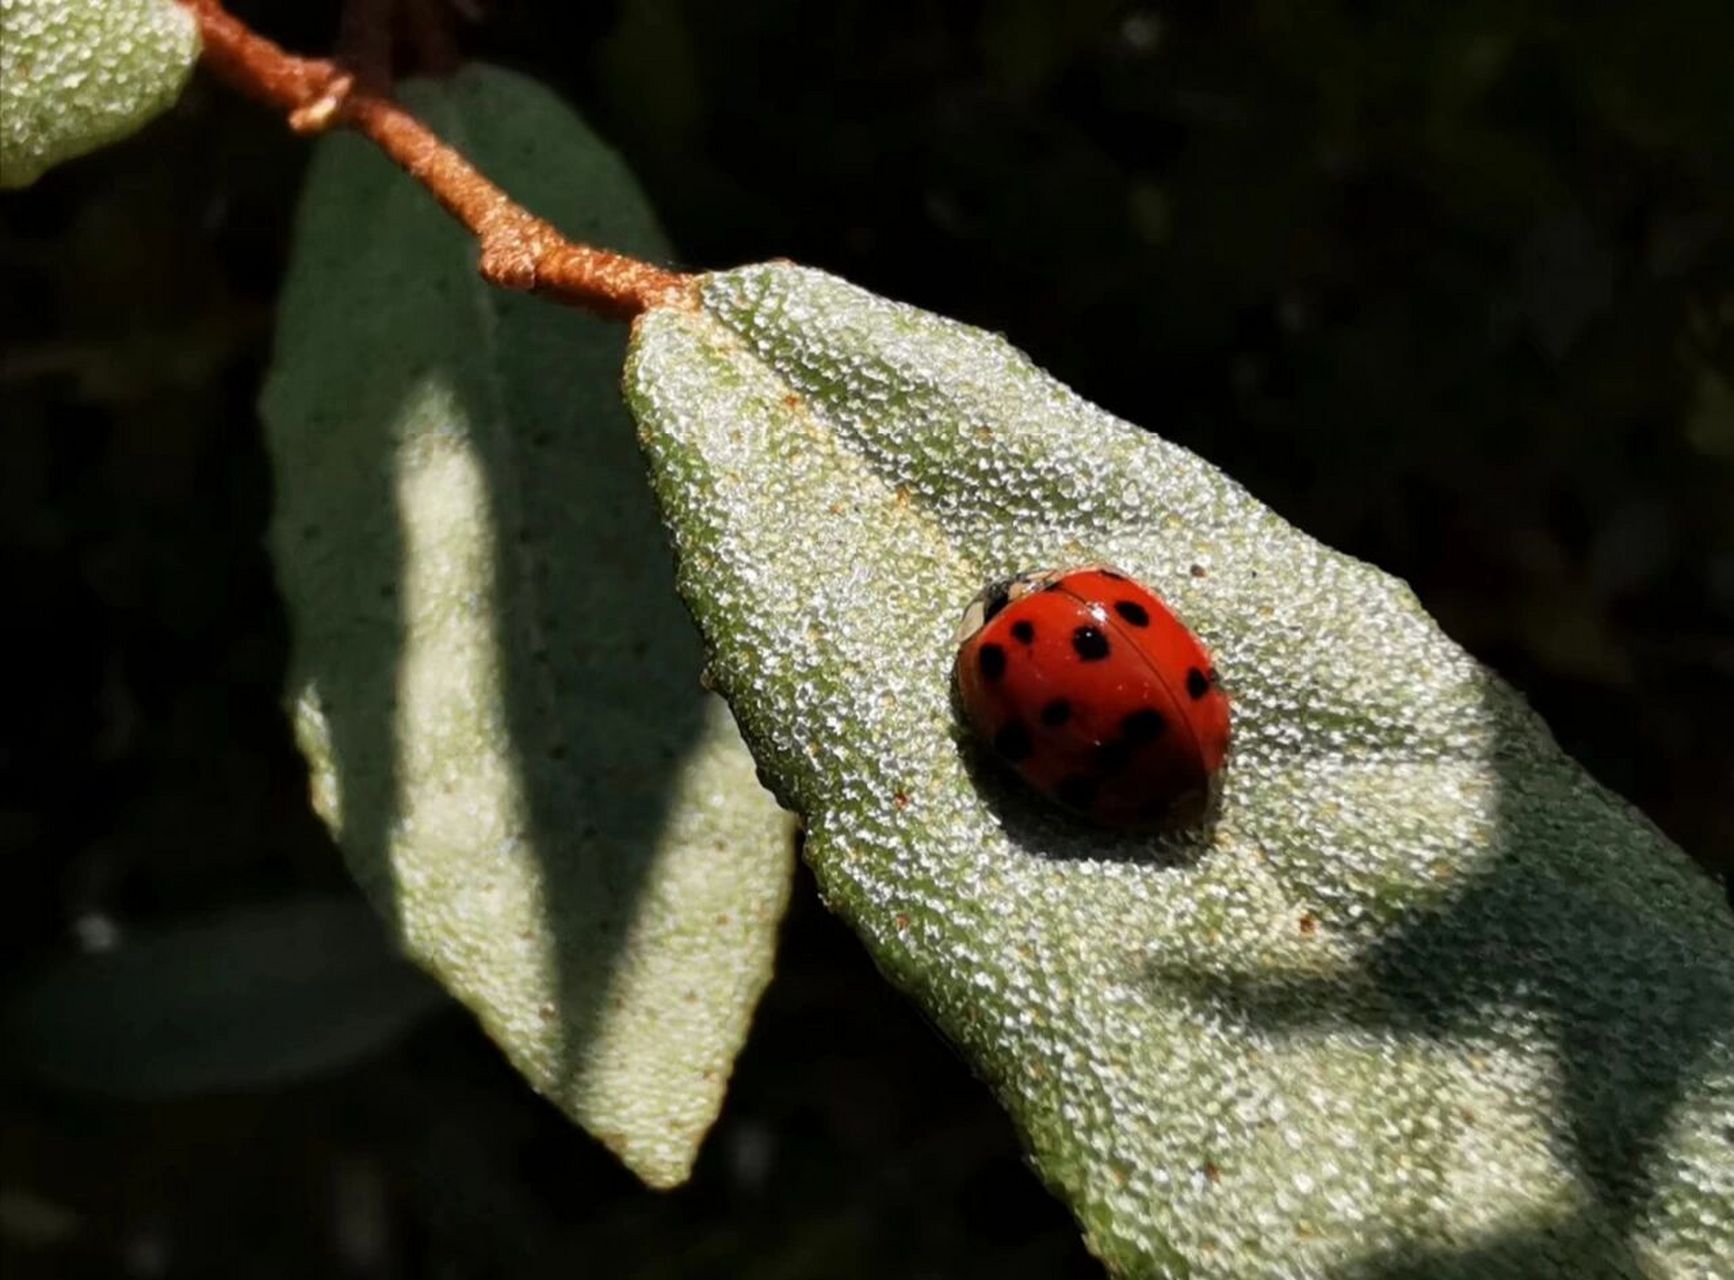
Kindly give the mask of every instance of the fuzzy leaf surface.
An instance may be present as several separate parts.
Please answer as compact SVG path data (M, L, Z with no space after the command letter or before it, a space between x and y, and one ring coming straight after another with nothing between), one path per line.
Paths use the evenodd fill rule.
M638 320L626 384L680 559L679 586L705 633L712 670L772 786L808 820L808 856L830 906L855 926L885 972L931 1016L1010 1110L1044 1179L1073 1206L1091 1246L1118 1276L1712 1275L1734 1250L1734 924L1716 888L1644 818L1568 759L1522 699L1443 636L1403 584L1296 531L1207 463L1086 403L998 337L877 297L822 273L776 263L708 276L698 308L661 307ZM950 701L953 627L983 583L1025 569L1093 561L1115 563L1159 590L1210 646L1233 700L1234 744L1218 823L1187 838L1122 837L1087 828L1017 790L966 739Z
M355 137L321 141L302 205L264 410L278 487L271 545L294 630L291 698L317 801L357 877L412 955L466 1003L525 1076L654 1186L682 1181L715 1114L770 966L792 867L791 822L761 786L725 704L699 687L700 648L673 588L672 569L617 384L626 335L619 326L489 287L475 275L475 246L414 183ZM659 258L668 253L646 204L619 160L545 89L502 71L473 66L448 83L408 85L404 96L420 116L526 204L580 238Z
M194 19L186 9L168 0L0 0L0 187L25 187L51 166L127 136L175 103L196 61L200 48Z

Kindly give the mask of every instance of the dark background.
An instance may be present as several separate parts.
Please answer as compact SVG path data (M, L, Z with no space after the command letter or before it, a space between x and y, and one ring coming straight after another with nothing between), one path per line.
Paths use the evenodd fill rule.
M1091 400L1196 448L1308 532L1407 578L1451 634L1527 692L1569 750L1720 875L1734 860L1734 23L1726 2L1279 5L1019 0L999 4L497 3L456 28L461 47L552 83L626 152L689 266L791 256L930 309L1003 332ZM13 989L75 951L95 920L130 930L313 892L349 892L334 849L311 814L278 701L287 637L261 541L271 494L254 406L307 142L202 77L175 111L132 140L0 198L0 547L10 665L0 751L0 980ZM1094 1274L1066 1215L1023 1169L1008 1123L800 882L777 976L692 1185L650 1194L521 1084L460 1012L445 1009L387 1048L303 1082L187 1098L91 1095L0 1065L0 1267L10 1276L1050 1276ZM234 8L298 50L330 49L335 6L267 0Z

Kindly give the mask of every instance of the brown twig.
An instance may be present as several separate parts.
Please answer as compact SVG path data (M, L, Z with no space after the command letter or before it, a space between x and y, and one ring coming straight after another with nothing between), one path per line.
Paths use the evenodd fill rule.
M614 318L629 318L658 304L689 297L692 278L633 258L571 242L548 223L522 208L411 114L386 97L358 85L354 74L331 60L300 58L251 30L223 9L220 0L179 0L196 18L202 35L204 63L240 91L286 113L290 127L305 134L343 126L364 135L421 184L479 240L481 276L500 287L537 293Z

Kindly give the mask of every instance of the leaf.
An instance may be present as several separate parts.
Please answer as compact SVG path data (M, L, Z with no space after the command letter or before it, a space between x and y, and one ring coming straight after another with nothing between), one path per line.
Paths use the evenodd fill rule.
M232 910L207 920L124 935L112 950L69 957L36 976L8 1000L0 1018L6 1055L34 1075L61 1087L128 1097L157 1097L266 1088L329 1072L382 1049L442 1002L438 988L394 953L377 920L363 904L345 899L310 898Z
M465 1002L525 1077L655 1186L681 1182L718 1107L769 968L792 869L791 822L763 789L724 704L699 688L700 648L673 589L671 566L616 381L626 337L618 326L485 286L474 272L474 246L415 185L355 138L322 141L304 197L264 410L278 485L271 541L294 632L292 698L317 800L355 873L415 957ZM472 67L447 83L410 85L405 95L419 115L527 203L579 237L659 258L667 252L648 209L620 162L545 90L501 70Z
M784 263L707 276L698 308L657 308L637 321L626 384L679 558L678 582L706 637L715 686L728 697L769 783L808 821L807 852L828 903L860 932L884 971L932 1016L1014 1115L1041 1176L1073 1206L1092 1247L1117 1275L1705 1274L1734 1247L1734 926L1714 887L1641 816L1586 777L1515 694L1453 646L1398 582L1297 532L1204 462L1085 403L999 339ZM1234 699L1234 741L1220 820L1209 832L1167 841L1090 831L1015 790L964 741L948 696L953 626L982 583L1025 568L1109 560L1160 588L1212 649Z
M190 12L170 0L0 0L0 187L27 186L49 167L127 136L176 102L200 51L195 24Z

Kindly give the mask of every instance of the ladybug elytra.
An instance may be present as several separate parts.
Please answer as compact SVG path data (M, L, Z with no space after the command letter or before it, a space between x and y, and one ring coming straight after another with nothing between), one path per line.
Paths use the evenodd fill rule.
M961 624L954 676L963 713L973 733L1030 785L1065 808L1104 826L1147 830L1194 825L1203 820L1213 802L1230 735L1228 702L1204 645L1149 588L1107 566L1090 566L1025 574L988 587L973 601Z

